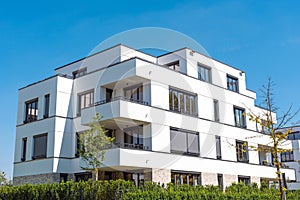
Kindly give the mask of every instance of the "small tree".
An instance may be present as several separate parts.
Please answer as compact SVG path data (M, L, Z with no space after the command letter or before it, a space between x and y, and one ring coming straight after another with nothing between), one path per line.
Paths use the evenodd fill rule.
M113 142L114 138L108 136L107 133L101 121L102 118L98 112L89 125L89 129L86 131L80 134L79 139L80 147L82 147L78 149L78 152L81 158L85 165L80 167L85 170L94 171L96 180L99 180L98 176L99 170L105 158L105 153L108 146Z
M10 184L10 180L9 182L8 179L7 180L5 172L1 171L0 172L0 187L5 185L9 185Z
M274 84L269 77L267 86L263 86L262 91L261 89L263 100L263 106L265 109L265 111L259 114L256 114L252 112L248 113L249 119L251 121L253 121L260 125L264 131L265 134L269 135L272 142L270 146L266 148L262 147L254 148L254 150L261 151L266 151L271 153L274 159L274 164L276 168L276 172L277 180L279 184L280 198L282 200L284 199L284 192L286 189L283 185L282 180L282 176L281 169L282 165L281 161L279 157L281 153L288 150L280 148L287 141L287 137L292 131L292 127L288 128L284 128L291 123L293 119L299 111L293 112L292 109L292 104L287 111L283 113L283 115L276 118L275 120L274 114L279 109L275 106L274 99L274 95L273 90Z

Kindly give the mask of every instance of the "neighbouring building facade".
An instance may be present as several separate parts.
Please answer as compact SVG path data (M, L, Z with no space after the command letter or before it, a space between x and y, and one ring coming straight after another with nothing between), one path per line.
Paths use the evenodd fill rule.
M101 120L111 136L115 137L115 141L107 151L99 177L103 179L119 179L132 180L139 184L145 181L151 181L163 183L173 182L177 184L208 185L213 184L224 188L234 182L243 181L247 183L254 182L260 184L261 180L271 181L276 179L275 169L272 165L272 156L267 152L250 151L248 147L257 147L261 145L270 145L270 138L261 132L257 124L250 121L245 113L250 112L261 113L263 109L255 106L256 93L246 89L246 80L244 72L187 48L183 48L157 57L142 52L123 45L118 45L56 69L54 76L27 86L19 90L13 181L15 185L26 183L58 182L64 180L84 180L90 178L91 174L81 169L81 161L77 154L79 134L88 129L88 124L98 112L105 117ZM295 169L282 169L287 181L295 181Z

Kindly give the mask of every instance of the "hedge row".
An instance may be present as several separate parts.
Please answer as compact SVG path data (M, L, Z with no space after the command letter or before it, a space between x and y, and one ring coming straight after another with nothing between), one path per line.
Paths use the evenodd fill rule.
M0 187L0 200L7 200L23 199L28 200L75 200L91 199L104 200L117 200L121 199L126 200L140 199L151 200L156 199L173 200L191 200L195 199L206 200L216 199L221 200L234 200L238 199L249 200L274 200L279 199L279 191L273 188L268 188L264 183L260 189L255 183L250 186L246 186L242 183L234 184L226 189L226 192L221 192L217 186L199 186L195 187L186 185L176 185L170 184L166 187L158 185L154 183L145 183L145 185L140 187L136 187L133 182L121 180L117 180L115 181L100 181L74 182L59 183L35 185L27 184L20 186L6 186ZM296 200L300 199L300 191L294 191L292 192L287 192L287 200Z

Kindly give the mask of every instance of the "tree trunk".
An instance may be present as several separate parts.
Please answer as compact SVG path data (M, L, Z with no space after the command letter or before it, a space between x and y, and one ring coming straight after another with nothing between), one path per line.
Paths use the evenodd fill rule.
M98 181L99 177L98 179L99 173L98 174L99 170L97 167L95 170L95 180Z
M275 161L274 161L276 168L276 172L279 185L280 197L281 200L284 200L284 193L282 181L280 168L282 167L280 165L282 164L279 162L278 153L278 147L277 143L275 143L274 147L275 153L274 151L275 156L274 154Z

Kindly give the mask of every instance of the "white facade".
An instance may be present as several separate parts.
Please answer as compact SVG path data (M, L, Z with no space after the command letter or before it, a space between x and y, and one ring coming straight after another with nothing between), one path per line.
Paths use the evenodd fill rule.
M122 45L118 45L111 48L59 68L55 70L57 75L19 89L17 126L14 165L14 183L19 184L26 182L35 182L32 177L41 178L46 173L48 178L52 174L56 176L52 181L59 181L57 177L73 178L81 175L80 158L76 157L76 134L88 129L87 125L98 111L104 116L103 121L106 128L112 130L116 141L106 153L106 158L104 162L102 178L127 178L136 179L135 175L139 175L140 179L164 183L172 181L184 183L187 176L199 177L201 184L229 185L233 182L246 179L259 183L261 179L272 180L276 178L275 168L265 164L271 158L267 153L251 151L242 154L238 149L239 144L254 146L269 144L269 137L258 132L256 124L243 115L238 115L250 111L258 113L263 111L254 104L256 94L246 88L245 72L185 48L157 57L149 55ZM295 169L282 169L289 181L295 181ZM45 95L49 95L49 102ZM216 142L218 137L220 142Z

